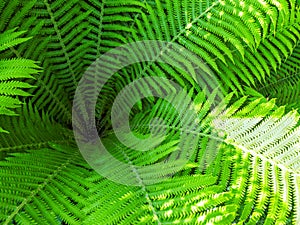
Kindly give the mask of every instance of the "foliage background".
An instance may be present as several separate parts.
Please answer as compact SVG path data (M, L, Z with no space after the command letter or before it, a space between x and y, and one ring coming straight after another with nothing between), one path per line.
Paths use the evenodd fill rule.
M110 0L96 1L90 0L54 1L44 0L0 1L0 60L0 137L1 167L0 221L4 224L222 224L300 224L299 137L298 114L299 100L299 2L294 0L239 1L235 0L204 1L188 0L153 0L135 1ZM220 110L222 128L226 136L225 141L215 140L213 147L208 146L219 127L213 125L210 116L213 103L209 101L204 90L200 89L193 78L181 71L159 63L148 64L140 63L125 68L112 77L99 96L95 118L99 134L115 157L137 165L155 164L158 160L167 160L170 152L185 151L176 147L179 135L177 113L162 100L148 99L139 103L133 110L131 121L134 132L142 136L150 132L145 127L152 118L161 115L167 119L169 136L161 146L144 155L136 153L116 140L111 128L110 107L117 93L130 82L141 77L159 76L174 80L187 90L197 104L199 141L188 165L169 179L159 184L136 187L118 185L102 177L90 168L81 156L75 144L72 132L72 107L82 110L86 105L73 106L74 94L79 81L88 66L105 52L120 45L141 40L161 40L179 44L201 57L216 75L228 108ZM185 56L181 56L184 62L197 63ZM148 171L137 171L147 174L152 180L154 175ZM122 168L116 168L122 177Z

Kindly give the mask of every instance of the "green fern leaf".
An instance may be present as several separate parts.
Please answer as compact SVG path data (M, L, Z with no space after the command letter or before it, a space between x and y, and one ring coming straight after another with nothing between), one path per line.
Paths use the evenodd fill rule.
M22 102L14 96L27 96L31 95L21 89L32 88L33 86L25 82L16 79L34 78L32 75L38 73L40 67L37 66L34 61L30 60L22 59L13 59L9 60L5 59L0 59L0 101L1 105L0 110L0 115L16 115L11 109L18 107ZM0 51L3 51L16 45L26 41L31 38L19 38L25 32L15 32L15 29L12 29L0 34ZM4 131L2 127L0 131Z

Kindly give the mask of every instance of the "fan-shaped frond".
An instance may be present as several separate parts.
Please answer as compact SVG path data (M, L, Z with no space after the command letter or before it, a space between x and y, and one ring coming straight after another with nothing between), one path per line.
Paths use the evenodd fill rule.
M11 134L0 133L0 224L7 224L240 224L300 224L299 114L294 110L285 113L285 104L288 109L298 106L299 83L298 74L299 65L300 11L299 0L209 0L205 1L187 0L60 0L56 1L44 0L16 1L0 1L0 52L0 132L5 129ZM32 60L38 61L44 70L35 78L39 68ZM24 32L18 30L26 30L26 35L33 38L24 38ZM17 109L25 101L24 107Z
M256 224L262 222L269 223L298 224L299 216L297 210L299 206L298 179L299 170L297 157L298 129L296 125L299 117L294 113L284 114L284 109L275 107L274 101L269 102L258 100L244 106L247 98L243 98L224 110L219 109L207 110L206 100L202 99L202 106L197 107L203 128L213 128L218 130L206 129L207 135L184 126L178 134L178 126L171 127L176 118L168 120L175 113L172 105L159 101L153 109L153 116L163 114L170 124L164 124L172 135L167 137L166 142L148 152L135 152L129 147L125 146L112 134L102 138L103 143L116 159L128 163L123 167L106 167L106 171L111 171L122 180L139 179L139 186L120 185L90 170L74 148L50 144L56 151L45 149L21 154L17 152L1 162L4 193L8 193L12 185L17 185L13 189L13 195L5 194L2 198L3 202L15 202L11 206L7 204L2 205L1 218L5 225L12 221L22 224L28 221L35 223L61 221L71 224L89 224L93 223L114 224L130 224L134 223L151 224L177 223L182 224ZM161 160L169 161L178 150L183 154L187 148L185 142L180 150L178 138L183 133L199 136L195 150L189 161L179 171L163 170L161 166L154 164ZM141 117L137 115L133 128L139 135L149 121L148 116ZM158 183L146 184L162 176L166 178ZM222 140L221 131L229 134ZM146 167L153 164L152 170ZM217 141L214 145L209 139ZM14 170L20 166L22 170ZM216 146L218 151L212 151ZM211 122L215 126L208 126ZM231 100L229 95L226 101ZM29 174L35 174L34 178Z

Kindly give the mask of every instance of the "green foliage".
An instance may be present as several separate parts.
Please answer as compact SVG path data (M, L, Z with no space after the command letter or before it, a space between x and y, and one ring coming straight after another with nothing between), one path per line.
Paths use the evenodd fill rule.
M66 221L70 224L82 224L77 221L83 216L80 206L83 203L86 196L86 192L84 184L78 185L78 181L89 171L77 165L82 160L77 150L65 147L63 150L51 151L47 148L41 148L37 151L30 151L26 154L22 153L15 153L5 161L1 161L1 182L2 186L1 207L1 218L2 224L10 224L14 223L23 224L59 224L62 220ZM75 202L80 204L74 206ZM71 198L74 193L79 193L75 195Z
M6 59L1 57L0 62L0 115L4 115L15 116L15 112L11 110L18 107L22 102L16 96L29 96L29 94L21 89L28 88L32 88L32 86L26 82L20 80L22 79L29 78L33 78L32 75L38 73L38 68L34 61L20 58ZM23 38L19 37L25 32L15 32L15 29L3 32L0 36L0 52L10 48L13 48L14 46L26 41L31 38ZM0 132L7 132L7 131L0 127Z
M9 130L11 131L9 135L5 133L0 133L0 137L1 141L0 146L0 152L1 154L0 159L8 153L13 152L21 152L27 149L38 149L47 146L49 141L57 143L68 143L72 136L72 132L66 128L49 117L49 115L43 112L39 112L34 108L30 102L22 108L17 109L16 111L19 115L18 117L14 117L4 116L0 117L0 123L5 130ZM12 129L17 128L19 129Z
M299 2L294 0L245 1L233 0L202 1L188 0L107 0L99 1L89 0L53 1L45 0L13 1L5 0L0 3L0 171L0 224L241 224L300 224L299 117L299 63L300 13ZM179 45L194 54L187 54L179 49L173 49L176 53L171 55L157 46L149 53L167 60L178 67L155 61L136 63L119 70L110 78L101 91L96 104L95 115L96 127L109 155L103 155L101 161L110 162L117 160L124 163L117 167L112 163L105 166L120 181L134 180L139 184L135 186L119 184L96 172L80 155L72 133L72 106L84 119L92 97L97 90L97 83L106 77L96 77L97 71L113 68L116 61L124 61L133 55L126 53L111 59L101 68L86 69L103 54L118 46L144 40L159 40ZM132 134L120 127L121 136L128 145L121 142L112 127L111 116L112 106L118 94L130 83L144 77L160 77L174 81L187 92L187 96L177 90L170 98L180 107L180 111L166 100L150 97L137 102L131 110L129 117ZM123 94L125 100L152 85L157 93L168 93L175 88L167 82L152 84L143 80L133 92ZM88 75L88 86L78 102L73 102L76 89L84 73ZM163 129L166 133L164 138L154 136L144 147L141 142ZM73 124L73 129L82 130L82 137L89 135L84 124ZM120 112L127 107L128 101L123 101L119 106ZM179 162L188 159L179 170L174 169ZM208 89L203 86L208 79L212 80ZM153 123L156 117L162 118L163 122ZM160 182L155 184L156 179L168 176ZM209 66L209 71L205 71L203 64ZM147 147L150 151L136 151ZM166 162L173 166L161 167ZM198 55L204 62L198 62Z
M288 109L299 109L299 63L298 59L299 55L299 43L298 43L291 55L289 55L285 62L283 62L276 73L272 71L272 76L268 77L265 83L261 86L256 89L261 92L265 96L272 98L278 98L277 104L282 105L286 105Z

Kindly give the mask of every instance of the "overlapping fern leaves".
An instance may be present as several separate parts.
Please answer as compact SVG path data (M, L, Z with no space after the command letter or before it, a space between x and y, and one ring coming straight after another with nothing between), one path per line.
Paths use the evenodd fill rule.
M78 185L84 174L89 172L87 169L77 166L82 160L77 150L73 148L67 148L65 144L64 149L56 148L56 151L52 151L48 148L41 148L37 151L31 151L26 154L22 153L15 153L6 161L1 161L1 212L0 219L2 224L61 224L61 220L70 224L79 224L84 215L81 211L86 197L86 188L84 184ZM78 194L72 196L74 192Z
M296 145L299 140L294 134L297 130L293 131L293 124L297 123L298 116L286 114L283 118L284 108L275 108L274 101L268 102L260 100L242 107L247 98L243 98L224 111L220 111L221 115L218 120L213 120L216 128L220 127L229 135L223 140L218 136L206 130L207 136L193 130L183 130L187 133L199 135L199 151L195 151L189 163L180 171L165 181L152 185L128 186L117 184L101 176L90 169L80 156L77 148L49 143L48 148L22 153L14 154L1 164L2 172L1 179L3 194L1 208L1 218L5 225L14 221L19 224L61 223L60 221L70 224L127 224L131 223L150 224L166 224L170 223L189 224L258 224L262 222L283 224L298 223L297 211L299 207L299 196L297 191L299 187L298 174L299 167L291 168L287 161L292 160L299 163L292 155L299 153L298 149L287 152L284 157L281 152L283 148L270 150L270 154L276 154L275 158L265 154L264 149L268 150L267 146L277 142L284 147L292 144ZM132 149L124 147L117 139L108 135L103 141L119 160L131 160L133 165L153 163L160 160L166 156L165 152L172 152L177 151L175 139L167 144L159 147L146 155L132 152ZM274 136L274 140L266 139L259 139L259 134L269 135L278 132L278 127L286 131L281 135L289 137L284 139ZM219 147L217 152L207 148L208 138L217 138ZM158 172L141 169L135 175L146 175L150 178ZM249 120L244 130L239 132L231 126L240 126L244 119ZM122 178L131 175L122 172L122 168L110 168L116 170ZM139 118L134 130L144 129ZM213 121L208 114L200 121ZM178 130L168 125L176 138ZM260 111L260 117L252 118L251 113L257 116ZM254 150L250 145L262 147ZM206 111L205 106L200 109L201 113ZM164 107L153 108L163 111ZM276 161L278 157L282 157L281 161ZM161 106L164 102L157 102ZM247 137L255 143L248 141ZM242 134L247 131L247 136ZM293 122L288 124L286 120ZM19 167L23 169L14 170ZM157 153L157 157L152 156ZM129 156L122 159L125 155Z
M1 141L0 146L0 158L2 159L7 153L16 152L21 152L27 149L38 149L43 147L48 146L48 142L63 143L68 143L72 136L72 132L67 128L66 128L49 117L48 113L40 112L29 102L27 105L22 108L18 109L14 111L20 116L0 116L0 123L4 129L10 131L9 136L5 133L1 133L0 136Z
M253 79L263 80L270 69L264 61L268 61L274 69L281 62L282 54L286 57L293 49L293 45L289 42L297 39L297 32L293 33L298 28L292 28L293 25L297 26L299 22L299 9L295 7L295 3L289 3L284 1L278 2L226 1L205 2L201 1L187 1L181 2L171 1L167 1L162 10L162 3L158 3L153 6L147 3L148 13L142 13L141 18L136 19L136 28L139 35L138 39L144 39L164 40L179 43L201 57L213 69L217 72L220 79L226 87L234 91L244 92L243 85L250 86L256 83ZM274 40L271 41L267 40L279 32L285 33L285 38L292 39L288 42L281 38L279 42ZM271 43L277 43L279 48L274 48ZM227 67L233 67L233 70L228 71ZM262 50L256 50L260 45ZM160 12L159 17L155 12ZM248 48L253 51L247 51ZM260 44L264 41L263 45Z
M256 88L257 91L261 93L265 96L272 98L277 98L277 104L286 105L288 109L299 109L299 63L298 59L299 53L299 43L298 42L292 54L280 65L277 72L271 71L272 75L266 78L266 80L262 86Z
M182 0L125 1L121 0L80 0L64 1L32 0L26 1L0 1L0 48L1 52L0 71L0 126L11 134L0 133L0 190L0 222L6 224L227 224L300 224L299 135L299 114L295 111L285 112L284 107L276 107L275 101L257 97L277 98L278 105L287 105L287 109L298 108L299 84L299 60L300 16L298 0L252 1L226 0L208 1ZM216 92L207 93L199 83L202 75L192 67L200 64L196 58L179 50L169 59L172 63L183 65L190 73L160 62L150 62L136 63L117 72L106 84L100 94L96 108L96 120L100 136L113 157L132 166L133 174L122 167L107 167L123 180L136 179L140 182L138 186L128 186L117 184L93 171L81 157L70 134L71 112L75 90L85 70L92 62L111 49L120 45L141 40L158 40L178 44L200 57L216 76L221 92L225 97L224 104L213 104ZM153 130L166 129L168 135L160 145L147 152L132 151L135 145L142 147L125 132L123 136L131 146L125 146L115 137L110 119L111 106L118 93L129 83L140 77L159 76L175 81L186 90L194 102L193 107L179 95L174 99L181 104L181 109L187 125L183 127L177 112L167 101L154 98L144 99L135 105L130 116L130 125L135 136L144 139ZM179 158L188 155L189 160L179 171L167 170L149 171L145 166ZM90 88L82 98L86 102L97 90L98 76L96 70L89 70ZM165 118L165 124L150 124L155 117ZM152 184L158 176L170 176L166 180ZM43 71L37 75L39 68L33 61L38 61ZM19 109L11 111L24 102L28 105ZM77 109L84 110L87 105L77 104ZM32 39L22 38L23 30L27 30L26 35ZM189 110L194 110L196 117L190 117ZM169 88L164 84L159 84L163 90ZM169 56L163 52L159 52L164 58ZM7 117L16 113L20 117ZM213 73L205 73L206 78Z
M32 75L38 73L39 66L36 65L34 61L26 59L17 58L7 59L1 57L0 62L0 115L5 115L14 116L17 114L11 110L19 107L22 101L15 96L29 96L29 94L22 89L27 89L33 86L21 80L26 79L33 78ZM20 36L25 33L23 31L15 32L15 29L4 32L0 34L0 52L2 52L19 44L29 39L30 38L21 38ZM7 132L1 126L0 128L0 132Z

